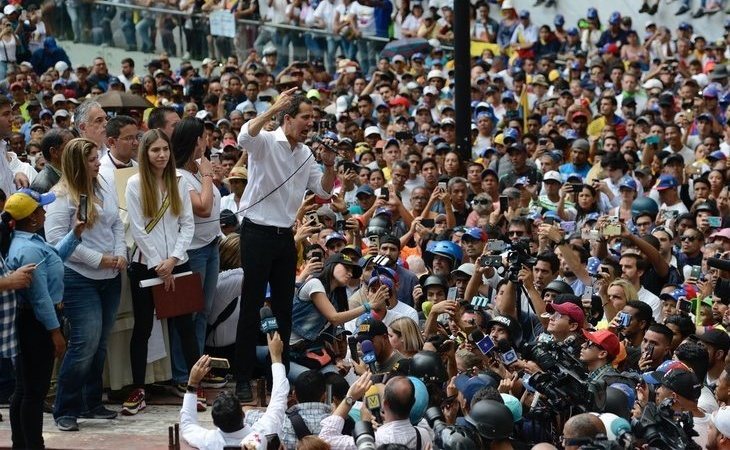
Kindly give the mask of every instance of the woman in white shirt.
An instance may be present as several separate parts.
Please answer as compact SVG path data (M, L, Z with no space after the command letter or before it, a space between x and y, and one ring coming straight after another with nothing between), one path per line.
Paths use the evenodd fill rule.
M203 311L195 315L194 324L199 351L202 355L204 348L206 327L215 294L220 264L219 247L221 232L218 217L221 199L220 193L213 183L213 169L209 160L203 155L206 145L203 122L195 118L185 118L176 125L171 137L171 143L178 172L187 183L187 190L180 195L187 193L192 207L195 225L195 231L187 252L191 271L200 273L204 292L205 306ZM183 383L187 381L187 375L172 373L175 380Z
M115 322L121 291L121 272L127 266L123 224L120 218L115 191L99 173L99 148L92 140L77 138L68 142L63 152L61 180L53 189L57 200L48 205L45 232L48 242L54 244L62 240L74 227L82 196L86 196L86 227L81 236L82 241L65 263L64 284L64 315L70 322L68 346L58 377L58 389L54 409L54 418L62 431L78 430L77 417L112 419L118 414L102 406L102 377L107 349L107 338Z
M141 139L138 153L139 173L130 177L126 189L126 198L131 232L135 245L128 270L133 303L134 325L130 346L130 355L134 389L123 406L122 414L133 415L146 407L144 389L146 373L148 342L153 325L154 305L151 288L140 288L139 281L155 278L162 278L166 290L175 289L173 274L190 270L187 252L195 230L190 196L185 194L188 190L188 184L177 172L167 136L158 129L145 132ZM191 314L169 318L167 323L178 331L188 370L198 361L199 353Z
M20 44L18 39L13 29L12 23L5 18L0 26L0 53L0 80L4 80L6 78L9 67L14 67L17 61L16 55L17 49Z

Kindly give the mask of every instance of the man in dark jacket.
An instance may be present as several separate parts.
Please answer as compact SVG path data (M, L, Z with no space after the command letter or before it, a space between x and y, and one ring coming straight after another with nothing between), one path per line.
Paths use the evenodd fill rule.
M73 138L71 131L63 129L53 129L46 133L41 142L41 150L46 162L44 169L38 174L31 185L31 189L40 193L46 193L58 182L61 176L61 159L64 148L67 142Z
M66 62L71 68L71 63L69 58L65 51L57 45L55 38L51 37L47 37L44 41L43 47L34 51L31 57L31 63L34 70L39 76L47 71L47 69L52 68L57 62L62 61Z

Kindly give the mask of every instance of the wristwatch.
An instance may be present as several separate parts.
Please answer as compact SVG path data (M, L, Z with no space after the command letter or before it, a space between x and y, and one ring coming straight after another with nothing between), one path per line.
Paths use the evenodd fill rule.
M188 384L186 388L186 391L189 393L196 393L197 391L197 386Z
M354 398L350 396L347 396L344 400L347 405L352 407L355 402Z

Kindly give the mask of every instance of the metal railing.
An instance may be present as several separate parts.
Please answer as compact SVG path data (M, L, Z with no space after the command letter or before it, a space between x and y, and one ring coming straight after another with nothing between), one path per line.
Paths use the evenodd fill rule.
M137 5L120 3L108 0L96 0L92 3L96 4L130 10L145 11L170 15L186 18L196 18L207 19L208 13L189 13L179 10L154 7L145 7ZM328 36L334 36L334 34L324 29L313 28L309 28L287 24L276 24L262 20L236 19L237 24L259 27L264 26L284 30ZM362 39L377 42L388 43L392 39L376 36L361 36L357 39ZM453 47L441 44L441 48L447 51L453 51Z

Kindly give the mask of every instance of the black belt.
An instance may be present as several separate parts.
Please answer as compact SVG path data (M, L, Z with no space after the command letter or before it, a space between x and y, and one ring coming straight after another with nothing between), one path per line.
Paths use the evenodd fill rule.
M284 228L280 227L270 226L257 224L246 218L243 218L243 226L273 234L282 235L289 235L293 234L291 227Z

